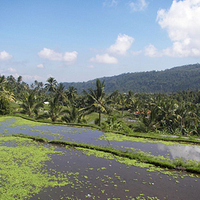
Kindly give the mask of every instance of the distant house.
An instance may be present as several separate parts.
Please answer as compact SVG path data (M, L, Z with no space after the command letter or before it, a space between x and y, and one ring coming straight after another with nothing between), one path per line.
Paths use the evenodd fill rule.
M140 114L144 114L144 112L136 111L134 114L134 115L139 116ZM149 109L146 114L149 115L151 112Z

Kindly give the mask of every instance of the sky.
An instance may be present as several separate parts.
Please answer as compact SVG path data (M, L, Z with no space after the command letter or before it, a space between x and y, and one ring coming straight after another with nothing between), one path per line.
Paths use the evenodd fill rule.
M140 72L156 70L158 71L189 64L200 63L200 0L87 0L0 0L0 75L8 76L12 75L16 78L21 75L24 82L31 83L35 80L45 82L49 77L53 77L59 82L81 82L103 77L108 77L130 72Z

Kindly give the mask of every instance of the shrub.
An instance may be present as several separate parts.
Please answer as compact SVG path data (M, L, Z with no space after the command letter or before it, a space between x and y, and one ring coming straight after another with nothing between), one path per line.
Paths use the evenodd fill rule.
M0 115L3 115L10 114L12 110L10 101L6 98L2 96L0 98Z

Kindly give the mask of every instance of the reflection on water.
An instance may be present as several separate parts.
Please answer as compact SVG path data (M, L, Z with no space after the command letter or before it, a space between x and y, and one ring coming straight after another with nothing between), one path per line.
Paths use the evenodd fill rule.
M25 125L21 125L13 127L8 126L15 122L14 118L13 120L9 120L0 123L0 132L4 134L20 134L18 133L27 134L33 136L39 136L44 137L50 140L63 140L73 142L84 143L103 146L112 146L113 148L132 151L132 149L139 149L144 152L150 153L156 156L160 155L174 159L175 158L181 158L195 160L200 161L200 146L194 145L168 145L160 143L154 143L156 142L151 143L151 139L145 143L143 142L138 142L138 138L135 142L132 137L132 141L117 141L99 140L98 138L104 134L103 132L96 130L85 128L69 127L65 126L51 125L31 126Z
M200 146L194 145L167 145L169 146L160 143L156 145L158 145L158 149L161 151L166 151L172 155L170 157L174 159L177 158L184 158L186 160L193 160L200 161Z

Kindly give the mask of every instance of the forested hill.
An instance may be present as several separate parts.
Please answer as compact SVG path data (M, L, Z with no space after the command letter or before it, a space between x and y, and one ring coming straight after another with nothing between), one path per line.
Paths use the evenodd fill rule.
M106 93L111 93L116 90L120 91L125 93L131 90L135 93L145 92L152 93L156 93L161 92L168 93L185 90L189 89L192 90L200 89L200 64L193 64L191 65L187 65L173 68L162 71L137 72L135 73L127 73L111 77L98 78L102 81L105 80L105 89ZM96 80L92 80L87 82L80 82L74 83L76 82L69 83L65 82L64 84L66 88L73 86L77 89L78 93L81 93L83 89L94 88Z

